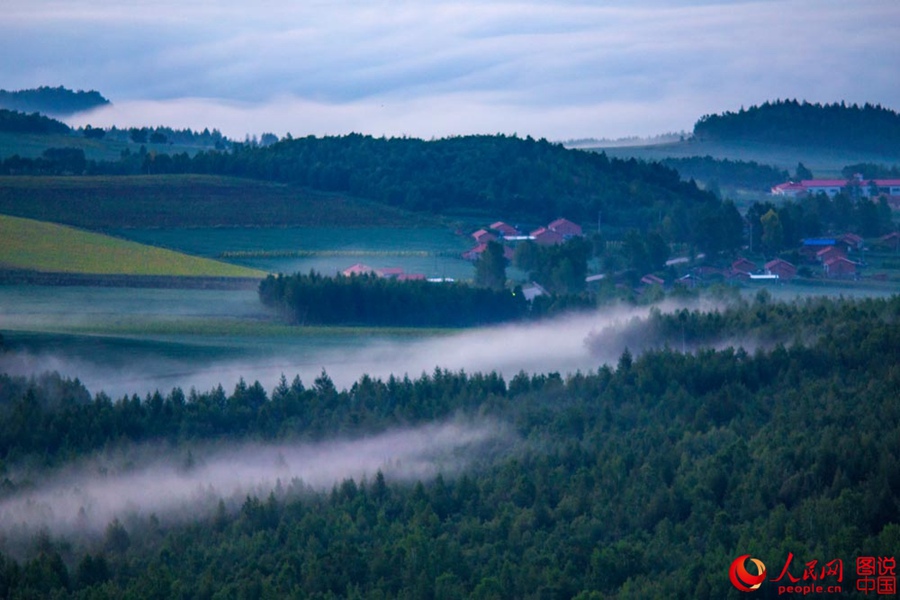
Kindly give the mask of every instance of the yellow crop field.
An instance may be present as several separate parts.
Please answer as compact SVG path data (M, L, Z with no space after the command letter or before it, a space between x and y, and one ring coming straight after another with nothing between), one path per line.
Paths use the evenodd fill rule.
M219 261L194 256L43 221L0 215L0 268L29 270L47 272L117 275L240 277L265 277L265 272Z

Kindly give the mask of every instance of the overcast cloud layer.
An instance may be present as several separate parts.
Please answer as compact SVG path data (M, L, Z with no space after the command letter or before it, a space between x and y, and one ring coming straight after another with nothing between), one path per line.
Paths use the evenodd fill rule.
M6 0L0 25L0 87L10 90L49 84L102 91L116 107L77 121L101 125L169 125L177 127L217 127L232 137L268 131L281 135L363 133L428 137L472 133L514 133L557 139L646 135L691 129L697 117L781 98L876 103L900 109L900 3L896 0L662 1L552 2L380 1L276 2L208 1Z

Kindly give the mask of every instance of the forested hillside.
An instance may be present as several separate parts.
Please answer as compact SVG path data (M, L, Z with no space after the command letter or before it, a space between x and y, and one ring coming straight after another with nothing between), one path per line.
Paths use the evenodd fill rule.
M755 141L795 147L823 145L855 150L876 152L889 150L893 152L900 143L900 115L895 111L879 105L866 104L862 106L854 104L814 104L792 100L778 100L735 112L704 116L695 124L693 134L697 140L740 141Z
M29 114L12 110L0 109L0 132L9 133L42 134L66 134L70 132L70 128L60 121L34 113Z
M680 180L677 173L660 165L608 159L605 155L571 150L549 142L503 136L473 136L433 140L372 138L358 134L341 137L307 138L282 141L264 148L240 147L231 153L205 153L193 158L192 170L292 182L316 189L345 192L408 209L448 214L465 212L528 220L541 223L563 215L572 220L594 222L602 211L604 222L615 226L646 228L648 223L658 222L661 214L679 221L718 207L715 198Z
M0 90L0 107L29 113L34 112L53 115L69 115L74 113L88 110L111 103L96 90L86 91L81 90L75 91L60 86L55 88L44 86L39 88L13 91Z
M50 376L38 380L0 377L0 510L40 482L40 465L58 465L101 449L157 440L187 461L183 477L190 477L192 444L201 440L294 442L385 431L455 417L508 426L517 441L513 449L499 447L469 471L406 483L381 474L336 483L330 492L314 492L296 482L192 518L186 525L167 524L165 515L113 520L98 539L62 538L48 530L0 556L0 594L4 597L107 597L174 598L252 597L701 598L743 597L728 581L728 564L743 553L763 558L775 578L791 552L790 577L800 579L808 562L844 561L844 590L854 590L857 556L894 556L900 544L900 413L895 392L900 388L900 300L810 300L794 307L770 302L764 296L711 316L672 316L678 335L695 336L708 329L749 334L786 319L822 326L805 343L746 350L699 350L692 356L665 348L640 355L623 354L615 367L570 376L521 374L505 382L500 376L438 372L415 379L360 380L349 390L338 391L324 373L310 386L284 380L269 395L260 384L239 384L230 395L221 389L113 400L101 395L92 399L79 383ZM767 581L758 596L775 597L775 584Z
M567 149L546 141L503 136L472 136L428 141L404 138L386 139L357 135L338 137L288 139L266 146L236 143L231 149L169 155L159 152L125 153L119 161L105 162L86 161L83 174L214 174L293 184L307 189L343 193L403 209L443 215L485 216L539 225L561 216L583 223L595 223L600 216L606 227L644 230L665 228L672 241L698 242L704 236L695 225L702 221L720 222L730 217L717 198L680 179L677 172L659 164L611 159L602 154ZM54 165L46 160L6 159L1 171L10 174L54 174ZM62 164L55 174L73 174Z
M678 171L683 179L693 179L698 181L713 182L731 187L755 190L767 192L775 185L787 181L790 176L787 171L767 165L761 165L754 161L748 161L724 159L717 160L709 156L697 157L667 158L659 161L664 165Z

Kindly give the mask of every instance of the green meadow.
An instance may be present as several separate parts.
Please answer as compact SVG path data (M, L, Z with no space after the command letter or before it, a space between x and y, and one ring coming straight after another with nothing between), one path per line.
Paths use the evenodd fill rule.
M3 268L44 272L109 275L223 277L265 277L264 271L181 253L52 223L4 215L0 215L0 264Z
M324 227L199 228L113 229L111 234L146 244L172 249L194 255L217 259L269 272L293 273L313 270L330 275L360 262L374 268L397 267L409 273L420 273L430 277L449 277L457 279L471 279L474 275L473 265L460 256L475 244L470 236L457 234L448 227L427 227L405 228L377 226L363 227Z

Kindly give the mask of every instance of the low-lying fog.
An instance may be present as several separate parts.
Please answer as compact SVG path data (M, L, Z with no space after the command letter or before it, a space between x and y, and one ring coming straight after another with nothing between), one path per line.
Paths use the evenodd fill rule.
M453 334L424 337L397 335L388 338L355 336L339 333L332 338L310 339L299 335L294 344L291 340L274 340L267 344L254 340L239 357L210 353L200 344L193 350L189 343L175 352L158 353L134 339L132 348L117 339L113 348L103 346L104 340L96 339L97 351L76 347L73 351L46 349L6 353L0 360L0 368L11 374L28 374L54 370L71 377L78 377L92 393L103 391L114 398L136 393L142 396L158 389L164 393L174 388L208 390L220 384L229 392L241 377L249 383L258 380L268 391L274 387L283 373L289 380L298 374L305 383L311 383L324 369L338 388L349 387L364 374L385 379L391 375L417 377L438 367L455 371L484 372L496 371L508 379L520 371L531 373L559 372L565 374L596 369L604 363L615 363L625 348L628 338L615 334L618 328L633 327L632 317L645 317L649 309L619 308L537 322L475 329ZM641 351L632 345L631 352Z
M171 448L135 445L92 457L53 472L15 471L8 476L22 489L0 500L0 544L11 546L28 542L39 530L62 536L99 537L114 518L127 523L154 515L164 524L211 516L222 498L234 509L250 494L264 500L271 491L279 495L314 490L326 490L346 479L372 481L380 469L388 481L427 479L439 473L448 476L514 450L516 437L501 423L484 420L477 423L454 421L403 430L397 430L362 439L348 439L312 444L263 444L230 443L226 446L200 446Z

